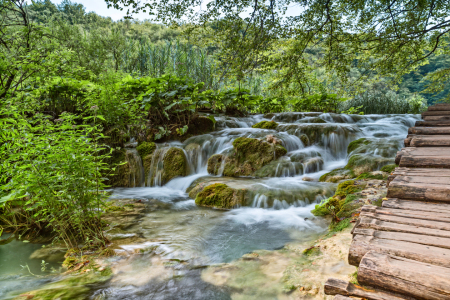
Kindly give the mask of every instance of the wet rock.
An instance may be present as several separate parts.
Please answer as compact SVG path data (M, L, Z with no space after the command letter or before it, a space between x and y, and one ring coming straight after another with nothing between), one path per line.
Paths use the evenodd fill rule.
M278 125L279 124L274 121L262 121L252 126L252 128L270 129L275 129Z
M183 149L175 147L165 148L159 149L152 155L154 156L151 161L149 170L148 174L149 177L146 182L150 186L155 184L154 180L161 185L166 183L172 179L178 177L182 177L188 175L188 166L187 159L183 150Z
M137 150L139 154L142 158L153 153L156 148L156 146L154 142L144 142L137 146L136 150Z
M315 181L315 179L310 177L303 177L302 180L305 181Z
M331 182L336 183L343 180L348 179L354 178L357 176L352 172L354 171L343 168L340 168L332 171L321 176L319 180L319 181L324 182Z
M214 124L213 120L208 117L204 116L199 116L193 119L192 119L188 127L188 134L197 135L204 134L213 131L214 129L215 124Z
M205 187L202 191L198 193L195 199L195 203L200 206L210 207L217 208L229 209L243 205L245 192L246 191L233 189L229 187L225 184L220 183L216 183Z
M213 155L208 161L208 172L215 175L219 174L223 169L223 175L226 176L236 177L241 176L249 176L270 162L286 154L288 152L283 146L266 143L268 142L256 139L240 137L233 141L233 145L234 151L228 155Z
M62 247L58 247L46 246L35 251L30 255L30 259L33 259L44 260L47 262L60 262L64 260L64 255L67 249L67 248Z
M266 137L266 141L271 144L282 145L282 141L274 136L272 135L267 135Z

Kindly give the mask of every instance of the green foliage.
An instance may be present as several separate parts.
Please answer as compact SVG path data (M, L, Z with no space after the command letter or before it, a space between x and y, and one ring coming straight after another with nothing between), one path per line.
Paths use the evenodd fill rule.
M108 156L103 154L105 149L100 144L103 137L96 122L104 117L99 115L85 118L92 125L76 125L74 116L68 113L61 114L60 118L53 121L41 114L35 114L31 117L26 117L27 112L19 109L11 104L6 109L2 109L0 123L3 129L1 133L1 170L0 185L1 193L8 195L8 199L0 204L6 213L2 215L2 221L7 224L3 227L21 231L32 228L42 231L48 231L71 247L77 247L79 242L102 244L105 240L100 221L100 209L103 205L104 194L100 191L105 188L100 174L107 169L103 162ZM22 218L17 218L16 206Z
M339 184L335 193L335 196L340 197L341 199L345 198L348 194L352 194L360 190L360 188L356 185L354 180L349 180Z
M346 100L346 98L340 98L335 94L314 94L298 100L293 102L293 107L294 111L306 111L329 112L338 112L338 107L340 103Z

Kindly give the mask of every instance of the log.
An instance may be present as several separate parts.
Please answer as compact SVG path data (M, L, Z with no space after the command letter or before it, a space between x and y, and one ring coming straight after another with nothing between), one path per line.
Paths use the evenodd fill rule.
M417 226L413 225L402 224L393 222L379 220L374 218L362 216L358 219L357 224L354 228L352 234L359 228L364 229L372 229L380 231L399 232L405 233L409 233L433 236L438 237L450 238L450 231Z
M423 120L426 121L448 121L450 120L450 116L444 115L440 115L442 116L427 116L423 117Z
M398 209L404 209L424 211L433 212L440 212L445 213L450 215L450 204L446 204L440 203L438 204L430 202L421 202L405 200L400 199L390 198L391 199L383 200L382 207Z
M357 278L359 283L363 285L368 285L389 290L401 294L418 299L437 300L450 300L450 269L442 266L437 266L387 254L371 251L364 256L359 267Z
M412 137L408 137L404 139L404 143L405 147L409 147L412 139Z
M417 183L409 183L398 181L397 182L398 176L390 183L386 198L397 198L409 200L426 201L435 201L450 202L450 185L437 184Z
M426 116L445 116L450 115L450 111L448 110L428 110L430 111L426 111L421 114L423 119Z
M339 295L349 297L360 297L373 300L402 300L407 299L412 300L412 298L408 298L400 297L396 294L371 288L365 288L340 279L329 278L324 285L324 291L326 295Z
M372 236L381 239L385 239L401 241L409 242L419 244L426 245L448 249L450 249L450 238L445 238L420 234L404 233L383 231L373 230L375 229L356 228L353 233L353 235L363 235Z
M348 261L350 265L358 266L360 263L363 256L372 250L382 253L393 255L427 263L444 266L450 266L450 249L449 249L403 241L377 238L372 236L362 235L355 235L349 249Z
M418 127L426 126L427 127L446 127L450 126L450 121L416 121L415 126Z
M432 168L450 168L450 155L444 156L445 155L439 156L429 156L409 155L400 155L400 161L397 163L397 156L395 161L400 167L411 167Z
M340 295L336 295L333 299L334 300L363 300L362 298L358 298L352 297L352 298L345 296Z
M368 213L382 214L394 216L404 217L417 219L437 221L440 222L446 222L450 223L450 215L446 212L433 212L421 211L405 209L395 209L383 207L378 207L370 205L366 205L362 207L361 212Z
M414 226L450 231L450 224L446 222L437 221L420 219L408 217L395 216L391 215L382 214L366 212L361 211L360 216L368 217L376 219L383 221Z
M408 129L408 134L425 135L444 135L449 134L450 136L450 126L448 127L412 127Z
M446 147L450 146L450 136L444 135L435 135L431 136L423 135L412 135L412 137L409 144L410 147Z

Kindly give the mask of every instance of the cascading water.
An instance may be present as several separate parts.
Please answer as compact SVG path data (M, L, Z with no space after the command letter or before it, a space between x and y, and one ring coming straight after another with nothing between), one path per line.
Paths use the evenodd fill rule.
M107 233L111 240L125 236L130 237L127 243L119 244L122 252L135 253L137 248L145 251L131 262L126 262L107 286L97 286L90 299L231 299L230 294L204 282L199 268L209 264L231 262L250 252L261 249L272 250L282 248L288 243L312 240L327 229L329 220L315 217L310 212L316 204L333 194L336 184L317 181L323 174L346 165L348 161L347 147L351 141L364 137L374 141L371 145L362 146L364 154L391 158L402 145L408 129L420 117L413 115L344 115L328 113L283 113L279 114L258 115L244 118L217 117L216 131L206 134L192 137L183 142L170 142L158 145L150 161L143 161L135 149L136 144L130 144L125 154L131 171L130 187L114 189L111 200L130 199L147 203L148 209L145 215L136 223L123 227L117 226ZM232 143L239 136L266 140L269 135L280 141L287 151L286 155L272 161L256 172L254 177L223 177L224 162L216 175L208 175L208 159L215 154L229 155L233 147ZM208 185L214 183L224 183L237 190L245 190L247 201L244 206L227 211L198 207L187 192L198 184ZM164 180L164 158L172 147L180 149L187 160L185 176ZM185 262L189 267L168 275L164 266L155 263L155 255L167 260ZM264 120L273 120L280 124L275 130L251 128L252 125Z

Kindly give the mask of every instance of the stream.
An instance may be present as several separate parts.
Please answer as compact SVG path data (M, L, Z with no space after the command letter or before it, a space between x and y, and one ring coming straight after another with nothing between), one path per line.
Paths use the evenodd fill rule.
M127 155L132 171L130 181L134 187L112 189L111 200L132 199L146 204L146 210L137 222L112 228L107 233L111 240L123 240L116 252L120 255L109 259L113 264L114 276L109 282L94 286L89 299L252 299L289 299L277 289L277 283L273 282L273 289L269 293L266 287L250 286L257 283L251 281L240 288L212 284L202 277L202 272L210 266L233 263L244 255L256 251L271 251L281 249L291 243L304 244L314 240L327 230L329 222L326 218L315 217L310 212L317 203L333 195L336 184L317 181L322 175L335 169L344 167L348 161L347 147L351 141L364 137L396 145L389 150L393 155L401 148L408 129L419 119L419 115L346 115L327 113L282 113L266 115L255 115L243 118L216 117L216 130L210 133L192 137L183 142L172 142L157 144L158 155L154 155L149 174L145 174L141 158L131 143L127 151L132 155ZM288 152L285 156L271 162L267 168L267 177L260 178L215 176L207 174L207 159L215 154L227 154L233 148L232 141L239 137L266 139L266 135L272 135L281 141ZM14 293L33 289L51 279L35 278L20 268L27 263L33 273L39 271L41 260L33 257L32 253L42 245L14 241L5 245L0 245L0 298L10 299ZM187 192L200 183L225 183L231 188L245 190L249 200L246 205L230 210L222 210L198 207ZM161 178L164 153L170 147L182 148L188 161L189 176L176 178L164 184ZM250 128L262 120L275 120L279 125L276 130ZM379 148L367 149L367 154L378 155ZM142 255L126 256L139 251Z

